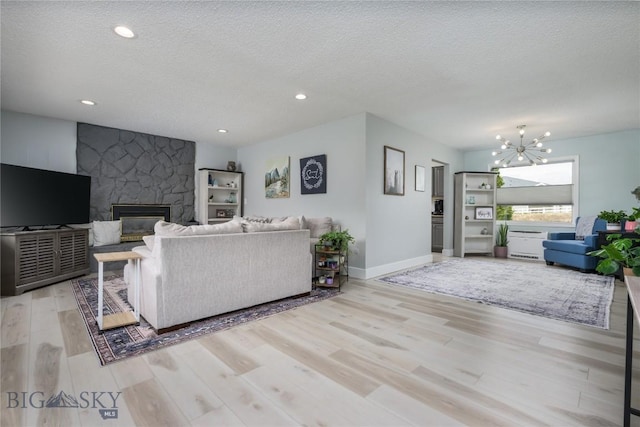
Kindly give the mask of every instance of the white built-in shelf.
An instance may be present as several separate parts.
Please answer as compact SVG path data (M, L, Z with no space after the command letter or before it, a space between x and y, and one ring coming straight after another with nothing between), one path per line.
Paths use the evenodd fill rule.
M496 214L496 174L491 172L457 172L454 178L454 256L463 257L467 254L491 254L493 250L495 230L495 219L479 219L475 218L477 208L491 209L494 218ZM483 183L491 188L480 188ZM468 203L471 199L475 203Z
M241 172L203 168L198 171L199 176L198 205L198 220L201 224L214 223L219 223L229 221L235 216L243 216L243 173ZM221 210L226 211L224 216L218 216ZM226 200L235 200L235 202L229 202Z

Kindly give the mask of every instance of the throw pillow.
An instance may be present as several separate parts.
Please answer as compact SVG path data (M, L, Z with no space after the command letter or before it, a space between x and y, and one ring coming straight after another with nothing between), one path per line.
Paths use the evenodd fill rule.
M259 216L246 216L242 218L242 219L249 222L260 223L270 223L272 222L272 218Z
M299 221L297 217L290 217L283 221L275 223L257 223L247 222L243 223L243 228L246 233L256 232L279 231L290 230L300 230L300 225Z
M317 238L326 233L332 231L333 226L331 217L309 218L305 217L305 222L306 228L310 229L310 238Z
M93 221L92 225L94 245L95 247L120 243L121 231L121 223L118 219L117 221Z
M584 240L586 236L592 234L592 232L597 216L585 216L579 218L576 225L575 238L577 240Z

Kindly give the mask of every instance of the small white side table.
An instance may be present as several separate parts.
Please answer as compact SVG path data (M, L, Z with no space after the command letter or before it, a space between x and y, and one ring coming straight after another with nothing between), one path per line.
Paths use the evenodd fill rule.
M140 288L141 272L140 263L143 256L133 251L127 251L123 252L101 253L93 254L98 263L98 277L99 283L97 320L99 331L135 324L139 324L140 314ZM104 303L103 299L104 283L104 262L125 261L128 260L134 260L134 312L124 312L103 316L103 307Z

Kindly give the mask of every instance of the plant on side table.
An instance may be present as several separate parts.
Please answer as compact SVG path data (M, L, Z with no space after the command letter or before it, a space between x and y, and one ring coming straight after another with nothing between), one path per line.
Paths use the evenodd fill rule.
M505 223L499 225L496 236L495 240L494 253L495 258L506 258L508 253L508 226L505 221Z
M606 239L611 242L597 250L589 252L588 255L595 256L602 258L598 263L595 270L605 275L616 274L622 266L625 275L632 275L640 276L640 233L638 238L632 238L624 237L620 234L609 234Z
M621 230L620 224L622 220L626 218L626 214L623 210L617 211L609 210L611 211L602 211L598 214L598 218L605 220L607 223L607 230Z
M319 243L330 247L334 250L338 250L342 252L346 253L348 249L350 243L355 243L355 239L351 236L348 230L342 231L334 231L328 232L324 234L319 237Z
M639 224L638 221L640 221L640 208L638 208L634 207L633 209L632 207L632 213L626 217L625 227L625 231L633 231L637 229Z

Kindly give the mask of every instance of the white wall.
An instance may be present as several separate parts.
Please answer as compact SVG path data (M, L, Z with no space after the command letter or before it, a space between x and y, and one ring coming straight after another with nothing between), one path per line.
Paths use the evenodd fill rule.
M630 212L631 207L638 206L638 202L630 192L640 184L640 129L577 138L560 140L547 140L544 145L553 150L549 157L564 157L577 155L579 163L579 196L578 215L595 215L604 210L622 210ZM490 149L466 152L464 156L465 167L471 170L487 170L493 160Z
M77 173L76 160L77 130L77 122L50 118L4 110L0 111L1 127L0 138L0 162L28 167L71 173ZM237 160L237 150L233 148L216 146L210 143L196 143L196 155L195 164L196 170L200 168L207 168L226 169L228 160ZM195 181L195 207L198 202L198 182L196 174Z
M0 114L0 159L3 163L69 173L76 173L76 136L77 126L75 122L7 111L2 110Z
M364 268L365 206L365 194L363 190L365 178L365 114L359 114L282 137L238 149L238 160L245 175L245 215L282 216L293 216L304 215L310 217L331 217L356 238L356 251L350 255L350 268ZM327 154L327 194L301 195L299 159L322 154ZM269 199L265 198L264 179L267 159L290 156L290 197L282 199Z
M446 247L452 249L453 183L452 173L461 169L463 157L459 151L431 141L424 137L371 114L363 113L282 137L239 149L238 158L245 174L245 213L267 216L303 215L316 217L330 216L350 231L357 241L356 250L350 257L350 272L354 277L368 278L431 261L431 179L430 166L433 159L447 164L447 176L445 191L450 195L447 207L449 214ZM265 161L270 158L289 155L291 163L291 193L289 199L266 199L264 192ZM299 158L327 154L327 193L320 195L300 195ZM405 196L383 195L383 170L384 144L405 151ZM427 171L426 192L415 192L415 164L425 166Z
M366 180L367 204L366 277L372 277L431 261L431 164L434 159L446 165L445 172L445 248L453 249L453 172L461 169L463 156L459 151L432 141L420 135L371 114L367 114L367 176ZM405 152L405 196L384 195L383 182L384 148L385 144ZM426 166L426 192L415 192L415 165Z

